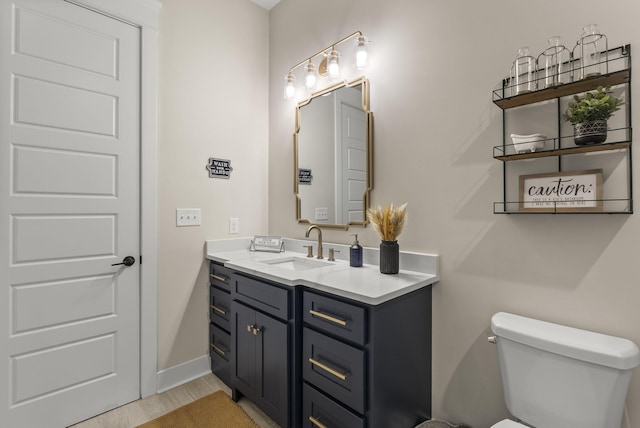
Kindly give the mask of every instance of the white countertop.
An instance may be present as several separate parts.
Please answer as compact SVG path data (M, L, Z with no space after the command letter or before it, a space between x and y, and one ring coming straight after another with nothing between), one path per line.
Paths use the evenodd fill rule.
M403 269L397 274L381 274L377 264L366 263L361 267L350 267L348 260L349 246L339 244L323 243L324 253L328 255L328 248L335 248L338 252L336 261L330 263L326 258L322 260L327 265L316 269L304 270L293 270L265 263L292 257L306 259L302 245L313 243L313 241L285 240L286 251L279 253L249 251L249 237L233 240L225 240L207 241L206 254L207 259L219 262L232 269L290 286L302 285L372 305L379 304L426 286L432 285L439 280L437 273L438 255L400 252L400 265ZM377 249L365 248L365 262L377 260ZM412 270L404 270L404 265L410 266Z

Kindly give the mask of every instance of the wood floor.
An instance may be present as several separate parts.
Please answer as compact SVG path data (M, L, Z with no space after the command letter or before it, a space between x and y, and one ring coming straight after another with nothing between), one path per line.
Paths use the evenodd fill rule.
M140 424L147 422L215 391L222 390L230 396L231 390L212 373L201 378L197 379L175 388L128 404L75 425L71 428L133 428ZM243 398L238 403L253 420L263 428L278 428L278 425L274 422L252 403Z

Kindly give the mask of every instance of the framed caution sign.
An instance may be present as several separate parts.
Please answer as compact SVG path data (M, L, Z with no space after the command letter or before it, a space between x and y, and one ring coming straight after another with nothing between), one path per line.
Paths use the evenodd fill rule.
M520 176L519 198L520 202L519 211L540 212L595 212L602 211L603 204L602 197L602 169L595 169L591 170L572 171L527 175Z

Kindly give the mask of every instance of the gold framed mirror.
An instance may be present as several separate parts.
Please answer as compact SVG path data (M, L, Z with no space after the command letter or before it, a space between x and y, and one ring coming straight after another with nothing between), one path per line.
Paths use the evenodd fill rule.
M307 99L299 103L296 108L294 142L294 192L296 199L296 220L302 224L315 224L323 228L348 229L350 225L364 227L368 223L366 213L370 203L370 193L373 187L373 116L369 109L369 82L364 77L353 81L340 83L314 93Z

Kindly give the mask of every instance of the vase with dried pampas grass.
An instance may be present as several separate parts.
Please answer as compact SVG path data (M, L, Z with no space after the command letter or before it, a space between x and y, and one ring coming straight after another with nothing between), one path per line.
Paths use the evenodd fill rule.
M382 239L380 246L380 272L386 274L397 274L399 271L399 247L397 238L401 233L406 221L406 212L407 202L395 208L392 203L384 207L379 206L367 209L368 218L371 223Z

